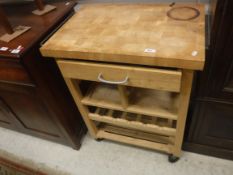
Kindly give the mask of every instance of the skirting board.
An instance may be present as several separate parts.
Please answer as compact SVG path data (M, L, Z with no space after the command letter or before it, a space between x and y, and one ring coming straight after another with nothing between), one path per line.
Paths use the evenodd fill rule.
M14 28L14 33L12 34L5 34L2 36L0 36L0 40L5 42L9 42L17 37L21 35L30 29L32 27L24 26L16 26L18 27Z
M36 160L31 160L25 157L20 156L16 154L9 152L0 148L0 164L6 163L4 164L7 165L12 165L14 167L22 169L22 168L24 169L33 171L33 175L54 175L52 174L59 175L69 175L67 172L57 169L52 168L48 166L45 164L41 164L35 161ZM17 175L21 175L20 173L16 174ZM28 173L27 171L27 175L31 175Z

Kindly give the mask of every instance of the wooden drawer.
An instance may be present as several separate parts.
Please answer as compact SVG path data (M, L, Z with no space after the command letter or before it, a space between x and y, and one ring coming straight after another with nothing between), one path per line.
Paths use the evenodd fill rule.
M181 83L181 75L182 75L181 71L172 70L168 70L153 68L145 68L133 66L127 66L108 64L99 63L95 63L76 61L64 61L58 60L57 62L64 77L69 78L86 80L102 82L113 84L118 84L138 87L149 88L153 89L170 91L175 92L179 92Z
M12 60L5 59L1 59L0 62L0 81L15 83L28 84L32 84L32 82L28 74L25 69L20 63L20 62Z

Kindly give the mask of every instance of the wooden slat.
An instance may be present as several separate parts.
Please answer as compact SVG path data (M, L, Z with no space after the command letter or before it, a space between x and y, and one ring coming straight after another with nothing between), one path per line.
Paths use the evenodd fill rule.
M173 123L173 120L169 119L168 119L167 123L168 121L168 126L172 127Z
M155 133L164 135L173 136L175 135L176 131L174 128L162 127L152 124L144 124L138 121L130 121L123 119L119 118L115 118L108 116L101 116L97 114L91 113L89 113L90 120L91 119L97 121L106 123L121 127L132 129L134 129L147 132Z
M107 114L108 116L112 116L112 115L114 111L110 109L111 110L108 110Z
M153 117L152 119L152 123L155 124L156 124L157 120L157 117Z
M145 140L134 138L121 135L110 133L103 130L99 130L97 134L97 137L107 139L114 141L121 142L126 144L130 144L136 146L142 147L150 149L162 151L168 153L170 153L170 146L165 144L157 143Z
M95 113L95 114L99 114L100 110L100 108L96 108Z
M141 115L146 115L154 117L158 117L171 119L176 120L178 115L170 113L165 111L158 112L152 109L153 110L145 109L147 108L142 108L130 106L128 108L124 109L123 108L121 105L117 104L112 104L108 102L103 102L97 101L99 100L89 99L84 97L81 101L82 101L83 104L91 106L95 106L98 107L111 109L116 110L129 112L143 114Z
M94 106L102 108L106 108L116 110L124 111L123 107L120 104L108 102L109 101L101 101L93 99L90 98L85 96L81 101L84 105Z
M123 112L121 117L122 119L126 119L127 113L125 112Z
M128 99L126 90L126 86L124 86L118 85L118 89L120 94L122 105L124 109L128 107Z
M130 106L125 110L128 112L137 113L150 116L154 117L158 117L171 119L176 120L177 118L177 114L171 113L169 111L157 109L149 109L144 107L136 106Z
M99 129L101 129L107 132L108 132L121 135L130 137L145 140L159 143L170 144L168 145L173 146L174 142L174 137L171 136L171 137L159 135L157 134L140 131L136 130L119 127L107 124L101 123Z
M137 121L141 121L142 115L141 114L137 114L136 122ZM153 118L155 118L154 116Z

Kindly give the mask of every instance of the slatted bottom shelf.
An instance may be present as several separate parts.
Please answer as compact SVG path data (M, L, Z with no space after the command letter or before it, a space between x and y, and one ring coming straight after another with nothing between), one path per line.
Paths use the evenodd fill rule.
M124 112L111 110L100 108L96 108L95 112L91 114L91 112L88 114L89 118L95 121L107 123L112 125L131 129L153 133L170 136L175 136L176 132L176 121L171 120L169 119L157 118L149 116Z
M97 135L98 138L108 139L114 141L141 147L151 149L168 153L171 153L172 147L173 147L174 139L170 137L162 136L144 132L132 130L127 129L113 126L112 125L104 124L101 123Z

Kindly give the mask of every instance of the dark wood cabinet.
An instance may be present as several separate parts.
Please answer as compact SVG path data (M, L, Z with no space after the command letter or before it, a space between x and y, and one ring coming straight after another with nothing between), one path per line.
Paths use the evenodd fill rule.
M5 107L4 109L9 113L13 114L14 119L17 120L18 127L19 127L27 132L33 133L36 134L40 134L48 136L52 138L54 137L58 137L63 136L62 135L59 129L56 125L56 120L51 117L54 114L51 114L49 109L43 99L37 91L36 88L28 87L24 87L20 86L16 88L14 84L14 87L8 87L11 85L6 84L0 87L0 95L3 100L4 98Z
M233 122L232 109L232 105L217 102L213 102L212 101L208 102L203 102L199 104L199 111L194 111L198 113L196 115L200 116L201 120L197 120L197 126L198 126L196 134L195 132L195 137L199 143L200 143L216 147L218 147L231 150L233 147Z
M31 26L30 30L9 43L0 42L0 47L8 47L9 51L0 51L0 126L60 143L70 146L76 149L80 148L80 141L83 135L87 131L78 110L68 90L56 64L53 60L42 57L39 51L40 43L73 14L73 8L76 3L57 2L53 1L52 3L58 8L54 11L43 16L37 16L30 13L36 7L30 3L21 5L5 6L3 8L8 16L12 26L21 25ZM10 50L17 48L20 44L24 49L18 54L12 54ZM0 35L4 33L3 29L0 25Z
M214 6L217 4L213 21L213 25L211 37L211 43L207 55L207 63L204 72L196 75L196 84L193 91L186 131L186 135L184 145L184 149L191 151L233 160L233 41L233 0L218 0L213 2Z
M1 98L0 101L0 123L1 125L6 127L9 128L13 129L17 127L16 125L17 119L14 115L15 114L11 113L10 109L5 101Z

